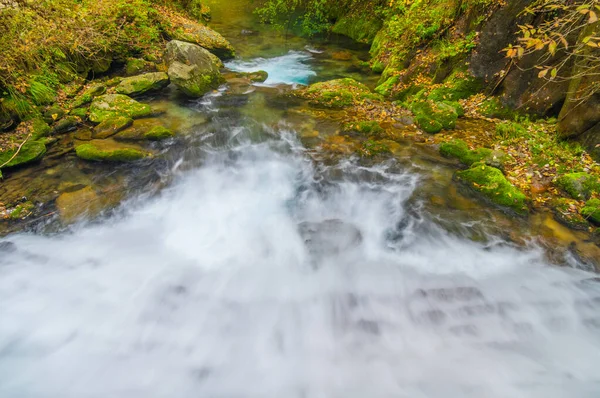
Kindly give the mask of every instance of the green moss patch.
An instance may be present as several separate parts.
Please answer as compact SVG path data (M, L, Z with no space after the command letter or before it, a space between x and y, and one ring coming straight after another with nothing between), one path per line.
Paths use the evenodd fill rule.
M592 199L587 201L585 205L581 210L581 215L585 218L592 223L596 225L600 225L600 199Z
M8 168L20 166L40 160L46 154L46 148L43 142L36 141L28 141L22 146L17 155L13 158L18 149L18 147L6 151L0 152L0 165L3 168Z
M132 125L134 120L129 117L125 116L117 116L110 118L106 119L94 128L93 137L95 139L104 139L114 135Z
M151 155L151 154L140 147L122 144L117 143L111 140L93 140L77 146L76 147L76 153L79 158L91 161L120 162L129 162L145 158Z
M139 103L127 96L120 94L110 94L95 98L90 107L89 112L89 120L95 123L100 123L107 119L119 116L126 116L134 119L150 115L152 112L149 105Z
M170 138L174 136L174 133L170 130L162 126L157 126L152 128L146 133L144 135L145 138L152 141L157 141Z
M416 101L410 104L410 109L413 113L415 117L415 122L419 128L430 134L435 134L443 130L454 129L458 118L458 114L455 108L445 103L426 100L427 101Z
M130 95L131 96L140 95L152 91L156 91L165 88L169 83L169 78L167 74L163 72L157 72L153 73L148 73L122 79L118 86L115 89L118 94Z
M600 193L600 182L598 177L584 172L577 173L571 173L563 175L556 179L555 185L565 192L571 197L575 199L582 200L590 199L591 195L596 192Z
M485 165L484 163L474 163L470 169L455 172L455 179L459 182L467 186L482 195L493 203L502 207L510 209L520 214L524 214L528 212L528 208L525 195L509 182L504 175L499 169Z
M339 109L353 105L365 100L382 100L381 96L371 92L368 87L350 78L346 78L316 83L304 89L295 91L294 96L309 100L309 105L316 107Z

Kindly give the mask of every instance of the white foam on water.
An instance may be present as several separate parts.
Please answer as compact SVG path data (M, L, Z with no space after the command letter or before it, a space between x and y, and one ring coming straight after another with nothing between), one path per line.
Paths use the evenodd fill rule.
M257 58L249 60L234 60L228 62L224 65L232 71L243 72L254 72L262 70L268 72L268 78L263 84L267 85L288 84L300 84L307 85L311 77L316 76L316 72L312 70L308 62L313 58L309 52L297 51L291 51L282 56L270 58Z
M7 237L17 250L0 254L0 396L13 398L198 397L307 398L470 397L507 398L597 397L600 390L598 318L600 290L595 282L580 282L592 275L546 265L538 249L518 250L504 244L490 247L453 236L432 225L404 229L404 237L393 242L385 238L405 216L405 203L419 182L418 176L394 172L384 165L366 169L344 162L329 174L317 170L299 153L281 150L281 143L246 144L212 156L203 167L181 176L176 184L155 199L130 203L128 213L93 225L78 225L72 232L49 236L21 234ZM335 218L361 230L362 244L314 261L296 226L303 221L318 222Z

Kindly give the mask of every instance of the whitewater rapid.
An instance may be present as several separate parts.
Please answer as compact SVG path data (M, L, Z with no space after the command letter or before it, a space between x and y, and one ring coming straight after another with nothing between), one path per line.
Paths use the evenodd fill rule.
M391 160L369 168L350 158L327 166L312 160L289 127L267 128L261 140L248 126L216 117L212 131L197 133L201 148L190 148L181 161L172 162L175 181L157 195L131 198L112 215L72 226L69 230L50 235L20 233L0 239L0 397L5 398L475 398L596 398L600 391L600 284L591 273L548 265L540 248L518 248L496 236L478 243L445 231L425 212L414 194L423 176ZM313 76L303 53L291 53L276 61L268 83L301 83ZM237 63L238 70L269 69L270 62ZM218 115L213 103L219 91L196 105Z
M596 397L600 388L597 364L600 353L598 314L600 283L590 280L594 275L546 265L539 250L519 250L506 245L483 245L448 235L421 216L410 219L403 208L419 181L418 176L400 172L388 164L366 169L348 161L329 167L316 166L303 155L298 143L282 140L247 144L212 153L199 169L181 173L176 184L156 198L129 202L121 215L53 236L15 235L5 238L0 264L0 397L37 397L315 397ZM319 259L316 265L298 230L298 223L338 219L359 229L363 240L351 249Z

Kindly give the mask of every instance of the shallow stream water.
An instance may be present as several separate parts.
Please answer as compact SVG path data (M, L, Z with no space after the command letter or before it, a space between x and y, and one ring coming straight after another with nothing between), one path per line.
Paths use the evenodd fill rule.
M332 62L326 55L341 50L336 44L305 48L309 43L293 37L282 44L280 36L263 31L241 16L244 2L238 0L225 9L214 2L214 22L240 49L240 58L228 64L229 69L270 71L270 81L232 94L227 87L198 101L186 101L171 94L146 100L163 111L161 119L180 133L174 141L154 146L156 158L134 167L100 168L72 159L55 166L39 165L58 191L91 184L111 200L110 210L68 226L54 218L28 232L14 232L0 239L0 398L177 397L269 398L498 397L598 397L600 393L600 281L576 255L555 260L535 237L546 234L551 243L563 229L542 219L516 220L458 193L450 179L453 169L428 149L407 142L391 156L372 162L349 156L330 156L319 149L319 141L336 133L336 122L309 114L279 100L279 84L298 84L355 74L354 60ZM366 56L362 48L349 49L355 59ZM23 171L14 178L31 179L32 172Z

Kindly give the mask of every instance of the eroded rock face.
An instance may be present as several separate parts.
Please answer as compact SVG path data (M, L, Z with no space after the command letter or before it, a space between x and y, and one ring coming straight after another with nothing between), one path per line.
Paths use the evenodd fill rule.
M172 83L176 85L183 93L191 97L200 97L213 89L217 88L224 80L219 70L223 65L221 61L215 56L205 49L197 45L181 41L173 40L167 44L165 59L169 66L168 75Z
M333 219L320 222L303 222L298 225L299 232L303 240L313 259L317 260L336 255L360 245L362 241L362 235L359 229L353 225L337 219Z

